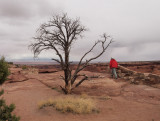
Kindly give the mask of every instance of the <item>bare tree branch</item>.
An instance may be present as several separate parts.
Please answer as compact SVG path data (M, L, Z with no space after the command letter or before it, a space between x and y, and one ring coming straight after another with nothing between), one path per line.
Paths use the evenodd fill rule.
M60 77L64 80L65 80L64 76L60 75Z
M91 62L91 61L96 59L102 55L113 41L113 40L111 37L108 44L106 45L105 46L107 39L111 36L106 36L106 34L102 34L104 35L102 36L104 40L100 40L96 42L95 43L88 52L85 53L80 60L76 69L73 75L72 81L72 85L74 83L77 77L76 75L81 71L88 66L89 62ZM93 49L98 45L96 44L101 44L101 48L102 48L101 52L98 54L96 54L98 55L87 60L86 61L86 62L82 64L83 59L90 53L91 53Z
M75 86L76 87L77 87L84 81L88 79L88 76L84 75L84 78L79 81Z
M52 60L57 61L55 62L61 63L60 60L52 58Z

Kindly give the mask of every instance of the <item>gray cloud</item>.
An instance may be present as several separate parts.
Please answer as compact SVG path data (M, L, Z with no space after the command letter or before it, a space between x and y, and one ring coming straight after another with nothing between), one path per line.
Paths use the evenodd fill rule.
M114 0L66 0L68 1L60 0L0 0L0 51L0 55L6 55L11 58L24 58L31 57L34 55L27 49L30 42L40 24L47 21L52 15L56 13L67 12L70 17L73 18L80 17L81 21L89 30L89 31L85 33L85 38L76 41L72 50L71 59L78 60L83 53L84 53L95 43L93 42L100 38L98 37L105 32L112 36L115 42L109 47L107 51L102 57L97 60L101 61L105 61L110 59L110 57L114 57L118 60L153 60L160 59L158 55L160 50L160 13L159 15L160 8L159 6L160 2L157 0L120 0L122 1ZM40 57L53 58L53 51L41 53ZM97 53L100 48L96 48L95 52L91 53L90 57Z
M42 0L34 0L30 1L26 0L11 0L13 1L7 0L1 0L0 3L0 15L1 17L5 17L5 18L7 17L11 19L15 19L13 18L20 19L29 19L36 16L45 16L52 13L56 11L57 11L59 10L55 8L58 6L54 6L53 8L51 1L47 0L46 1Z
M1 0L0 3L0 46L1 44L0 51L0 55L6 55L6 57L11 59L22 58L33 57L33 54L28 50L28 46L30 43L40 23L44 22L47 17L48 19L51 15L56 13L62 10L62 6L58 0L53 2L50 0L45 1L43 0L34 0L30 1L26 0L11 0L13 1L7 0Z

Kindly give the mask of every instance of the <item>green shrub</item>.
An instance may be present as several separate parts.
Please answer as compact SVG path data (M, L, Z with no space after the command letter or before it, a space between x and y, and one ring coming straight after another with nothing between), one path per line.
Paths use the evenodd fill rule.
M12 114L13 110L15 109L15 105L13 104L8 105L10 106L6 105L6 104L4 99L2 99L4 98L0 99L0 121L19 121L20 119L20 117L16 117L16 115ZM0 90L0 96L4 93L3 89L1 92Z
M7 62L6 62L4 57L1 57L0 62L0 85L4 83L4 82L7 78L8 74L9 76L9 71L8 67L9 67Z
M9 62L7 63L13 65L13 62Z
M29 68L25 65L23 65L22 68L23 70L27 70Z
M2 97L0 100L0 121L19 121L20 119L20 117L15 117L17 116L12 114L12 113L15 108L15 105L14 104L6 105L5 101ZM8 75L9 75L9 69L8 69L9 67L7 62L6 62L4 57L1 57L0 62L0 85L2 85L5 81L6 80ZM0 96L2 96L4 92L2 89L0 92Z

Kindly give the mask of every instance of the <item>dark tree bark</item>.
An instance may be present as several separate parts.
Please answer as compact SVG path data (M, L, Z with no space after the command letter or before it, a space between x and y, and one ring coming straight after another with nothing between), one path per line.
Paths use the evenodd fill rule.
M82 26L79 20L80 19L75 19L75 20L68 18L67 14L63 14L62 16L58 15L57 16L53 16L48 22L41 25L37 32L37 36L35 37L34 38L35 42L30 45L35 57L37 57L43 50L47 50L51 49L54 50L59 59L55 58L51 59L57 62L61 65L61 68L64 72L64 76L61 78L65 81L65 86L60 88L62 88L62 89L66 94L71 93L72 88L77 87L84 81L88 79L87 75L79 75L79 72L86 68L91 61L96 59L102 55L112 42L112 38L111 38L105 34L102 37L103 40L100 40L96 42L95 43L89 51L84 54L80 60L76 69L73 74L70 65L70 60L69 60L71 48L73 46L73 42L79 38L80 36L81 38L84 31L85 33L86 29L84 26ZM99 44L101 44L101 52L95 56L83 62L86 56L93 51L93 49ZM82 80L73 86L75 81L79 76L83 76ZM108 38L109 42L107 43Z

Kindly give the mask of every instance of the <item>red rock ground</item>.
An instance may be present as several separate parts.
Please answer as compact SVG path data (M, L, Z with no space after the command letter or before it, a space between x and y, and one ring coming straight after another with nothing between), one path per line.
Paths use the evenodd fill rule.
M41 74L33 73L22 73L22 69L18 68L11 68L12 75L10 76L8 81L4 85L0 86L5 90L4 98L8 104L13 103L16 105L15 114L21 117L21 121L83 121L142 121L160 121L160 89L144 85L133 85L120 79L116 80L112 79L108 73L100 73L85 71L81 72L90 75L99 75L105 78L97 78L90 80L88 80L83 83L77 88L73 90L73 97L74 95L78 96L84 93L95 100L98 107L101 113L85 114L80 114L82 115L67 113L63 114L50 107L42 109L38 109L37 103L42 100L46 100L49 98L55 98L63 96L67 96L62 93L58 85L64 85L64 82L59 78L64 72L60 71L53 73L39 73ZM111 96L111 99L106 100L105 97ZM12 82L17 81L14 83Z

